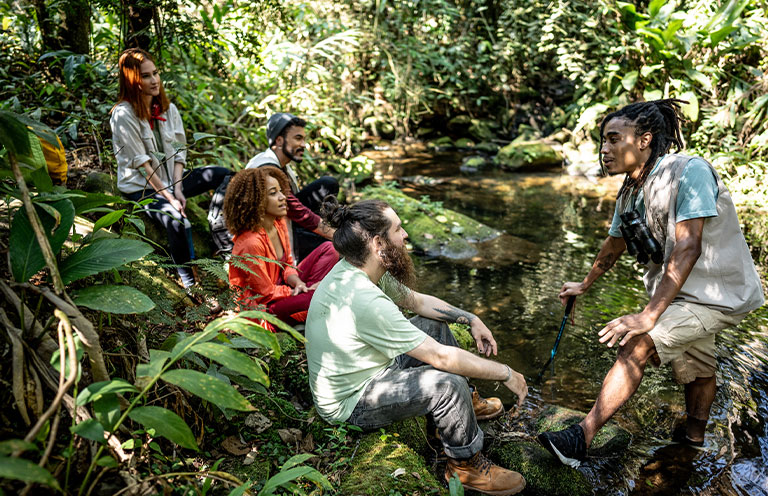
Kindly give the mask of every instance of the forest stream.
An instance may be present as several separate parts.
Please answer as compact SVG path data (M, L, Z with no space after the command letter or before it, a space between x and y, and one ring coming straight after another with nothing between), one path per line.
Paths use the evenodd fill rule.
M405 192L416 198L429 194L430 199L531 243L528 258L504 257L507 249L502 241L480 250L491 255L472 260L452 260L417 257L417 288L478 314L494 333L499 346L499 358L527 376L530 394L521 414L533 416L546 405L559 405L585 412L591 407L603 378L615 359L615 351L598 342L597 333L610 319L640 310L647 300L639 268L627 254L588 293L577 300L574 320L568 323L555 360L554 377L550 368L538 383L539 371L548 358L564 313L556 294L563 282L581 280L588 271L607 232L619 183L616 178L596 179L563 175L561 171L467 174L460 173L461 155L447 153L398 155L397 151L376 153L384 177L404 177ZM649 368L637 394L614 418L634 436L628 451L611 457L594 457L581 468L598 494L717 494L768 495L768 310L764 307L748 317L737 329L725 331L718 338L718 390L703 450L670 444L669 432L684 412L682 388L673 381L668 369ZM507 406L513 403L512 394L488 385L479 385L486 395L500 395Z

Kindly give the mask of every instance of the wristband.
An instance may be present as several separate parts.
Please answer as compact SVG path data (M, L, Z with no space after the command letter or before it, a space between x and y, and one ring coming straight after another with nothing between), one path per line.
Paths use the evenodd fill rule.
M507 367L508 373L507 377L501 382L505 383L509 381L512 377L512 369L508 365L504 365Z

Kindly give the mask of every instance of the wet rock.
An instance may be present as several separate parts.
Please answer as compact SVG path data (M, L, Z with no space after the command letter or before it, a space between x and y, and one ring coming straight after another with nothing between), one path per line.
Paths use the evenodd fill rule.
M603 456L620 452L626 449L630 444L632 437L628 431L619 426L614 422L609 422L595 435L588 453L593 456ZM542 411L536 423L537 433L550 430L559 431L579 422L587 415L585 413L558 406L550 406Z
M463 259L474 256L477 252L474 243L498 237L501 233L464 215L442 207L441 203L425 202L413 199L396 189L380 187L369 187L362 191L364 199L374 198L386 201L399 215L415 249L431 256L443 256L448 258Z
M375 116L368 116L363 121L363 126L368 129L374 136L383 138L384 139L393 139L395 135L395 128L390 122Z
M469 174L473 174L478 172L485 168L488 162L484 156L474 155L465 158L462 163L460 167L461 172Z
M555 148L554 143L543 140L516 140L500 149L494 160L497 165L509 170L514 170L522 167L531 168L541 168L561 165L563 158L562 153Z
M108 174L99 172L91 172L86 177L82 190L88 192L109 194L117 196L121 196L117 189L116 178L115 178Z
M513 442L497 443L490 448L488 455L493 461L503 467L519 472L526 480L525 494L545 496L587 496L593 494L591 486L585 476L579 471L563 465L558 461L545 449L535 442L531 441L517 441Z
M350 470L342 478L339 493L350 496L390 494L394 489L401 494L447 494L447 490L437 480L421 455L426 448L426 434L423 426L424 418L414 418L396 423L384 429L384 433L378 432L369 433L361 439L354 458L350 461ZM422 439L416 449L411 444Z

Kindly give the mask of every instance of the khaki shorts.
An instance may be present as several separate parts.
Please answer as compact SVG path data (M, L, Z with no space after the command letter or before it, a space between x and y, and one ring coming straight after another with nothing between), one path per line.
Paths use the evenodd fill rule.
M676 382L686 385L699 377L705 378L714 376L716 368L715 347L715 336L717 332L737 325L747 314L727 315L703 305L687 302L673 302L661 316L649 334L654 343L661 366L670 362Z

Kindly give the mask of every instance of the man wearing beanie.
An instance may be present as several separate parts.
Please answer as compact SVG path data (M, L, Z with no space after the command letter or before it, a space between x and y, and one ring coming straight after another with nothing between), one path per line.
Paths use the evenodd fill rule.
M268 121L266 131L269 148L255 156L248 163L246 168L253 168L265 166L275 166L280 168L289 179L292 194L287 194L288 217L292 224L292 243L295 259L300 260L327 239L332 239L333 230L325 225L317 214L323 199L329 195L338 195L339 185L336 179L330 176L324 176L300 189L297 175L291 166L291 162L300 163L303 158L306 136L305 131L306 121L289 113L274 113Z

